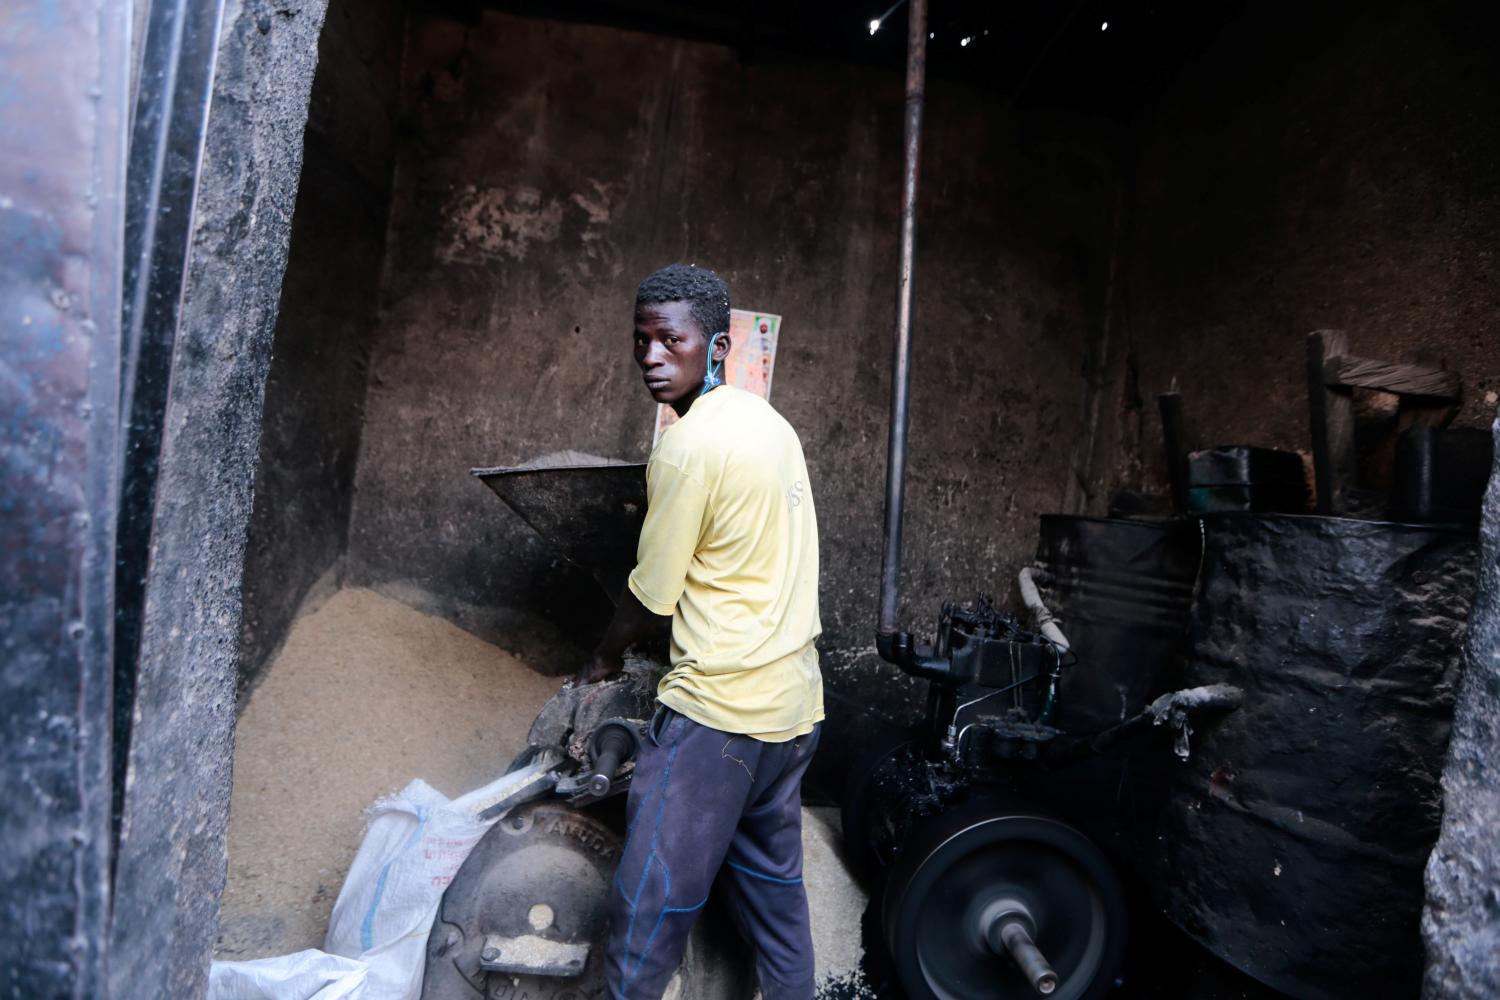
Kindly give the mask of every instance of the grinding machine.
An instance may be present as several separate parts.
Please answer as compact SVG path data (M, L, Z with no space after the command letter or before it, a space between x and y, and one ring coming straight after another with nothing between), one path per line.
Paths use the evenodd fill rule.
M883 939L909 997L1096 996L1112 983L1124 949L1125 900L1110 859L1074 826L1027 796L1027 785L1069 764L1117 752L1135 737L1171 731L1183 740L1194 715L1233 708L1240 693L1228 685L1158 695L1117 725L1079 735L1058 727L1091 701L1069 673L1075 654L1039 595L1058 590L1057 572L1042 571L1040 590L1026 569L1019 587L1034 624L1029 628L982 597L969 605L943 604L934 645L924 647L903 631L881 640L881 652L931 685L925 721L856 766L842 813L850 860L885 886L878 899ZM604 996L601 968L607 888L623 841L623 800L665 663L633 653L622 676L585 687L568 683L544 706L529 731L526 750L509 766L514 782L486 813L498 818L448 885L429 938L423 999ZM630 567L645 506L644 466L591 464L474 471L519 516L614 594ZM681 997L705 1000L740 996L751 979L730 926L710 915L694 935L676 987Z
M1177 729L1180 750L1199 717L1237 708L1243 692L1229 684L1157 694L1149 705L1135 704L1112 725L1075 733L1061 727L1059 711L1075 652L1044 602L1030 570L1022 570L1017 589L1032 620L1029 629L982 597L966 607L943 601L933 641L924 644L898 620L911 367L918 189L928 37L925 0L911 0L908 17L904 152L896 327L892 367L883 552L876 648L881 658L929 684L926 717L912 732L878 747L852 775L844 797L843 828L850 856L874 872L873 921L901 988L912 1000L1044 996L1072 999L1100 997L1113 988L1125 951L1127 912L1124 890L1111 862L1087 835L1029 793L1069 764L1112 753L1165 724Z
M509 792L488 807L482 818L500 817L470 853L447 888L429 937L422 1000L588 1000L606 995L602 970L607 891L623 844L624 801L641 735L656 709L655 692L666 662L631 654L621 675L589 686L566 683L542 709L528 733L527 748L511 763ZM646 500L643 465L597 465L474 470L512 509L577 565L590 569L611 594L617 594L632 563ZM754 980L729 923L711 907L694 931L668 994L684 1000L748 1000L745 984Z

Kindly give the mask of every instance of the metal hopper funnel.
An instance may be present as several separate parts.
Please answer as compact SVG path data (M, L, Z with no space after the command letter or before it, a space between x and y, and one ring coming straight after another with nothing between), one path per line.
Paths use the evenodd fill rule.
M514 468L477 468L470 471L508 505L520 518L577 566L590 570L612 599L617 598L626 576L635 564L637 544L646 509L645 465L617 463L569 452Z

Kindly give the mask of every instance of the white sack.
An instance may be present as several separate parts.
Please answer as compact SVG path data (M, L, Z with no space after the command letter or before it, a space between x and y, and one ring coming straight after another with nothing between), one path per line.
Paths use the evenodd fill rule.
M310 949L289 955L248 961L211 963L207 1000L365 1000L366 964L361 961Z
M325 944L326 952L362 960L369 969L362 1000L419 1000L429 933L443 893L470 851L498 816L482 822L476 815L552 765L553 759L547 758L452 801L418 778L400 792L379 801L369 810L367 831L335 904Z

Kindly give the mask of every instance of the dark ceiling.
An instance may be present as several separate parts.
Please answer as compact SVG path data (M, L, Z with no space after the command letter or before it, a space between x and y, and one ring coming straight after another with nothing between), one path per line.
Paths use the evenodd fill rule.
M1109 115L1126 114L1152 98L1244 8L1245 0L1049 0L929 0L929 74L992 89L1000 99L1023 105L1061 107ZM900 69L904 59L907 13L905 0L892 7L891 0L580 0L419 0L419 5L465 18L487 7L521 15L595 23L726 44L751 61L793 57L826 59ZM889 12L874 35L868 25Z

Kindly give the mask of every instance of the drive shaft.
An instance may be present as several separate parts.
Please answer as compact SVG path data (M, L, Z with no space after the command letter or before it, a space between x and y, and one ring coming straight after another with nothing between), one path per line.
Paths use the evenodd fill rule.
M1010 918L995 922L991 935L991 946L1008 952L1015 961L1035 991L1042 996L1052 995L1058 984L1058 976L1033 940L1023 920Z

